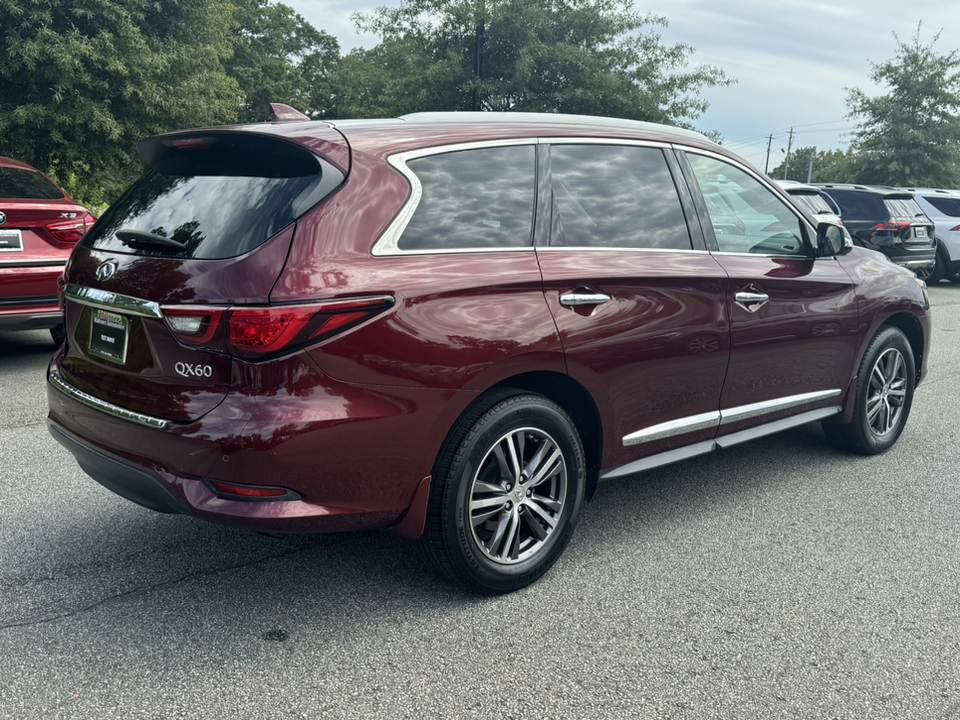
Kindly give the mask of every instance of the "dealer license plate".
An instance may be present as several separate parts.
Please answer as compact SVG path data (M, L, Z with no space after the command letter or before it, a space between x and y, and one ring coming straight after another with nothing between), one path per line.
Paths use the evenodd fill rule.
M22 232L18 229L0 229L0 252L18 252L23 250Z
M124 364L126 358L129 320L124 316L101 309L94 309L91 325L91 332L89 350L91 354L117 364Z

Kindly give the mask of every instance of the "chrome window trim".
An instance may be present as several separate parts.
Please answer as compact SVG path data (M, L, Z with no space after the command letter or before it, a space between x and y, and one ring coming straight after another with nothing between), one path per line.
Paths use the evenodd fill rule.
M162 319L163 315L159 303L145 300L100 289L81 286L74 284L68 284L65 289L65 297L70 300L84 305L110 311L115 311L130 315L136 315L156 319Z
M711 254L708 250L688 249L654 248L618 247L609 247L566 245L555 245L553 246L539 246L535 248L538 252L544 251L555 252L563 251L592 252L626 252L647 253L670 254L694 254L707 255ZM761 257L758 255L752 255L755 257Z
M607 137L533 137L487 140L433 146L394 154L387 157L388 164L401 173L411 186L411 194L399 212L372 246L371 255L378 257L472 253L519 252L534 250L534 245L519 247L403 250L399 248L399 241L417 208L422 197L422 186L416 175L407 165L407 161L435 155L469 150L529 145L573 144L624 145L670 149L675 146L669 142ZM689 249L675 252L708 252ZM565 246L556 249L570 249Z
M48 381L59 391L76 401L87 406L104 412L118 418L156 429L164 430L171 421L128 410L90 395L72 386L55 370L51 370L48 376Z
M788 396L760 402L676 419L638 430L623 437L622 443L625 447L667 438L686 433L727 425L823 400L841 395L842 389L831 389Z
M387 162L405 177L411 187L410 195L400 211L374 244L370 252L375 256L391 256L462 253L466 252L477 253L525 251L533 250L533 245L516 248L472 248L441 250L434 249L418 250L403 250L399 248L399 241L417 208L422 197L422 185L417 176L407 165L408 161L434 155L477 149L506 147L530 145L536 147L538 138L521 138L480 141L428 147L395 154L388 157Z

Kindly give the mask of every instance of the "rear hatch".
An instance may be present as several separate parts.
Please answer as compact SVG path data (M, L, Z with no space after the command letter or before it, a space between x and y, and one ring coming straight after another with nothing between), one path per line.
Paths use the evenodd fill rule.
M267 305L272 287L283 269L298 219L334 191L344 180L345 172L302 144L249 129L190 131L145 140L138 148L147 165L145 174L108 210L75 251L66 275L65 314L68 343L57 372L67 383L88 394L129 411L167 420L187 422L206 414L223 400L231 384L232 360L225 328L231 313ZM341 135L320 124L308 132L317 146L347 147Z
M892 192L883 194L883 203L889 215L889 220L881 229L889 229L892 235L898 236L905 246L922 247L929 247L933 245L935 236L935 226L912 197L911 193L899 192Z

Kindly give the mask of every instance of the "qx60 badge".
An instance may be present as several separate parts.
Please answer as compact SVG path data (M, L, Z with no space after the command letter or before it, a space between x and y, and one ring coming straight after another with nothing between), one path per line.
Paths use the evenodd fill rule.
M210 365L183 363L185 362L177 362L175 365L175 370L180 376L187 377L210 378L214 372Z

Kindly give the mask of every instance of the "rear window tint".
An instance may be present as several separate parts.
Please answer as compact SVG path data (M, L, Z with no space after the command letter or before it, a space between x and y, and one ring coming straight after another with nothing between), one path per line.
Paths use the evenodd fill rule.
M44 200L63 199L64 195L58 188L39 172L31 171L18 168L0 167L0 197L11 199L33 199Z
M343 176L336 168L306 150L274 140L236 137L203 149L172 150L160 159L113 205L82 242L85 246L117 252L198 259L218 259L239 256L263 244L328 194L342 182ZM117 230L134 230L170 238L183 245L183 249L162 247L132 248L116 236Z
M844 219L856 219L873 220L886 218L888 214L884 207L881 196L871 192L859 191L849 191L834 189L829 189L830 193L841 209Z
M790 193L792 197L796 200L803 206L815 214L826 213L834 214L834 212L820 194L812 193Z
M924 195L923 198L943 214L952 217L960 217L960 198L939 196L928 196Z
M884 198L883 202L887 209L891 218L910 220L918 217L922 219L926 216L915 200L911 199L892 198Z
M536 162L534 145L485 148L437 154L408 161L407 166L416 176L422 187L422 196L414 214L399 240L398 247L402 250L451 250L483 248L512 248L532 245L532 232L536 183Z

